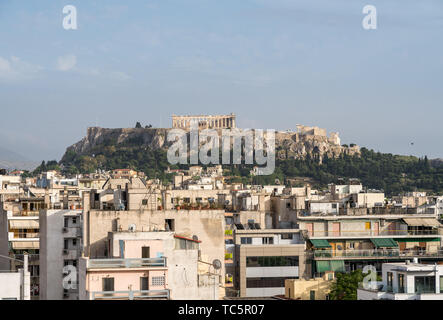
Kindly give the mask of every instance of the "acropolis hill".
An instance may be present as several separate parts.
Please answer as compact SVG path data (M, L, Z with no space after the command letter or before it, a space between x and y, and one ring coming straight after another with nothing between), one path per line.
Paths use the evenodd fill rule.
M158 149L167 149L170 144L166 140L168 132L173 129L182 129L186 131L190 131L190 124L193 120L197 121L199 129L214 129L218 130L236 128L236 118L234 114L228 115L217 115L179 116L173 115L171 128L118 128L114 129L95 127L88 128L86 136L82 140L68 148L67 151L73 152L86 155L93 151L93 149L102 145L110 146L111 145L118 146L136 142L141 148ZM326 155L331 158L336 157L343 153L351 155L360 154L360 149L357 145L349 146L341 146L338 132L331 132L328 137L325 129L300 125L296 125L296 130L292 131L276 131L276 140L275 145L278 158L283 159L289 158L304 159L308 154L312 156L317 155L321 159Z

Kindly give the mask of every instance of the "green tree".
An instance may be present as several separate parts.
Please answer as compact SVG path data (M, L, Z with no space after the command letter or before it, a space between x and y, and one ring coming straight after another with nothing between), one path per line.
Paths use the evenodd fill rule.
M331 300L357 300L357 290L359 285L368 274L364 274L360 268L350 273L336 273L336 281L332 285L330 294ZM382 280L378 275L377 280L378 281Z

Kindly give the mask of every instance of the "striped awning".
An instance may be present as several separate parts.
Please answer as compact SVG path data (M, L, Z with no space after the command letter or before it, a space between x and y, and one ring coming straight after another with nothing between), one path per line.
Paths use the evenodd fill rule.
M11 219L13 220L9 220L9 228L12 229L39 229L39 221L36 219L19 219L21 220L15 219Z
M39 249L39 242L37 241L13 241L12 244L12 248L15 249L19 250L28 249Z
M331 261L316 261L316 268L318 273L320 273L328 271L341 272L345 272L344 260L333 260Z
M323 239L311 239L309 240L315 248L331 248L331 246L327 240Z
M434 218L403 218L403 219L408 226L418 226L437 227L441 227L442 225Z
M440 238L396 238L395 240L398 242L439 242L441 241Z
M398 247L398 245L396 241L391 238L370 238L371 242L375 245L376 248L391 247Z

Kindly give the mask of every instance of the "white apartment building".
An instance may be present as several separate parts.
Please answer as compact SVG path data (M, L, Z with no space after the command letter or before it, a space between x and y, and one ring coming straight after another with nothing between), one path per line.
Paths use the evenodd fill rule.
M78 300L78 284L75 280L70 283L64 285L63 282L68 276L72 279L78 279L78 274L74 275L70 275L67 266L72 266L78 269L78 261L81 256L82 244L82 210L43 210L40 214L40 298L43 300L60 300L64 299L73 300Z
M431 264L420 264L416 258L412 262L408 261L401 263L384 263L382 266L382 284L375 288L365 288L362 286L357 290L358 300L443 300L443 265Z

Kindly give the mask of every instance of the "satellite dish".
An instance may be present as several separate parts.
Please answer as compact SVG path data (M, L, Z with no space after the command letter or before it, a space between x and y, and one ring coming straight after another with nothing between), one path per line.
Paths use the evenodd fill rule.
M222 264L220 260L216 259L215 259L212 264L215 270L220 270L222 268Z
M131 224L128 229L130 230L128 231L135 232L136 230L136 225L135 224Z
M199 240L198 236L195 235L191 238L195 241L199 241Z

